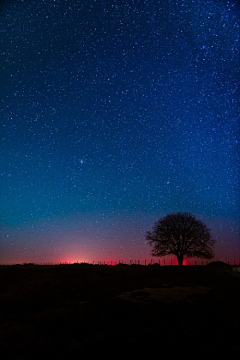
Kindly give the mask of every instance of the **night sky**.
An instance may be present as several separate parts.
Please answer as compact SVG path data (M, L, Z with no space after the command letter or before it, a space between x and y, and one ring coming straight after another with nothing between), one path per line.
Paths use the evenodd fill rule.
M122 261L151 259L151 249L145 242L145 231L151 230L155 221L171 212L188 211L207 224L216 240L215 259L232 262L240 259L239 117L240 9L236 1L215 0L84 0L80 1L56 0L8 0L0 2L1 104L0 112L1 154L0 182L1 198L1 216L0 263L99 261Z

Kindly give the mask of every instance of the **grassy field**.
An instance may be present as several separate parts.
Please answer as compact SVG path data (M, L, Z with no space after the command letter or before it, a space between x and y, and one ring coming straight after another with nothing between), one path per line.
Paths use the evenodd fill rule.
M195 267L115 266L65 266L22 266L0 267L0 339L1 359L73 359L103 357L107 359L149 359L156 356L160 359L175 359L180 353L181 358L199 360L224 358L229 359L240 355L239 325L240 317L240 275L229 271L223 271L205 267Z

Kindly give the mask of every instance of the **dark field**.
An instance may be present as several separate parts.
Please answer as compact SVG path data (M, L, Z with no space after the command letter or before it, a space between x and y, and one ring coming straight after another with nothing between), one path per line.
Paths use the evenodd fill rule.
M101 357L107 359L148 359L155 357L162 359L174 359L179 356L185 359L214 359L223 358L230 359L240 355L240 276L230 271L223 271L205 267L179 267L129 266L65 266L22 266L0 267L0 359L92 359Z

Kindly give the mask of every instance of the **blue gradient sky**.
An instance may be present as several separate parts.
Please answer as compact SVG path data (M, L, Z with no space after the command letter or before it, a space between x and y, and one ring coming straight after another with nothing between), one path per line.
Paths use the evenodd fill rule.
M150 249L145 243L145 232L151 229L155 221L170 212L188 211L204 221L211 229L216 241L216 258L232 262L240 259L239 211L240 207L239 174L239 106L239 7L235 1L191 0L181 1L99 1L28 0L1 2L1 61L2 72L1 89L1 218L0 263L19 262L99 261L141 259L150 258Z

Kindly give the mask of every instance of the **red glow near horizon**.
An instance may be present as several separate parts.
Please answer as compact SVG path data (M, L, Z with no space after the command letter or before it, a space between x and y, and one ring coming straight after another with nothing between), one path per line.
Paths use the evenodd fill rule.
M24 255L26 256L21 256L20 252L17 250L15 256L10 256L3 261L0 262L1 265L21 264L32 263L41 265L46 264L64 264L85 263L103 265L110 265L114 266L120 263L131 265L145 265L157 263L161 266L167 266L171 265L176 266L178 265L177 257L170 256L162 257L151 257L147 253L145 257L142 256L140 257L129 254L129 257L123 256L116 256L113 252L105 257L104 258L103 254L93 253L90 257L86 252L85 254L81 251L69 251L65 248L61 257L61 250L56 255L51 250L51 254L44 254L36 253L32 255L29 253ZM198 258L184 258L183 262L183 266L194 265L205 265L210 262L215 261L222 261L226 263L233 264L237 264L240 262L237 256L235 260L218 257L210 260L206 260Z

